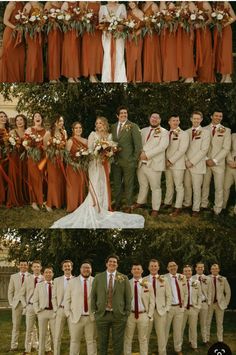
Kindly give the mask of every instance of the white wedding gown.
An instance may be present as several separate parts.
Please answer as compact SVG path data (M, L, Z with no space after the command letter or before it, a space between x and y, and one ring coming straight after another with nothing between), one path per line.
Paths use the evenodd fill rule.
M135 214L130 214L119 212L112 212L108 211L108 196L106 176L103 166L99 160L92 160L89 167L90 192L88 194L84 202L73 212L55 222L50 228L59 228L63 229L68 228L81 228L90 229L103 228L107 229L118 228L143 228L145 220L143 216ZM88 139L88 144L89 150L93 151L95 140L99 138L95 132L92 132ZM98 202L94 207L94 196ZM109 140L112 140L112 136L109 134ZM98 205L99 203L100 209L99 211ZM95 191L95 195L93 192L90 191Z
M124 39L120 38L116 39L115 66L114 81L112 80L111 71L111 34L107 33L103 30L102 39L102 43L104 52L102 72L102 76L101 81L104 82L127 82L127 78L126 74L125 63L124 55L125 43ZM101 22L103 18L109 19L111 15L108 10L107 5L101 5L99 13L99 21ZM126 9L124 4L119 4L116 11L114 15L121 18L126 18L127 16Z

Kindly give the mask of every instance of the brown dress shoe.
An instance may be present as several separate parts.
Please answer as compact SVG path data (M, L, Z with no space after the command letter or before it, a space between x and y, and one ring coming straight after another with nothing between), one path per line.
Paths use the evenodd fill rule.
M172 207L172 205L162 204L161 207L163 209L168 209Z
M136 203L132 205L131 208L133 210L140 208L143 208L145 206L142 204Z
M183 355L182 351L178 352L177 351L177 355Z
M181 209L179 208L175 208L173 212L169 214L171 215L170 216L174 217L178 216L181 212Z
M153 217L158 217L158 211L154 210L152 210L150 216Z
M200 212L196 211L192 211L192 212L191 216L194 217L199 217Z
M131 207L126 207L126 209L125 207L123 211L126 213L131 213Z

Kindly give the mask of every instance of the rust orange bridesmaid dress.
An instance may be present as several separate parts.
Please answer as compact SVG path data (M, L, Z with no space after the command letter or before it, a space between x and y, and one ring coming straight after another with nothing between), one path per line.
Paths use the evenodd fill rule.
M47 36L47 65L48 77L50 81L57 80L60 78L61 74L61 63L63 38L63 34L61 30L55 26L49 32ZM62 8L55 5L51 6L51 8L59 9Z
M79 34L77 33L75 29L72 29L64 33L63 45L62 50L62 70L61 74L67 78L77 78L81 76L81 38ZM78 2L74 2L72 3L68 2L68 12L71 13L73 12L73 9L79 6Z
M205 83L211 83L215 82L213 66L213 56L212 35L209 26L205 26L207 27L196 29L196 63L197 81ZM202 2L195 2L195 6L197 6L198 10L204 11L204 7Z
M84 32L82 38L81 66L82 74L85 77L91 76L95 76L102 73L103 54L102 41L102 31L96 29L93 33ZM92 2L88 2L87 9L89 10L91 9L95 15L96 21L95 25L98 25L98 16L100 7L100 3Z
M153 33L155 34L149 35L150 34L145 35L143 42L143 82L161 82L162 80L162 63L161 59L160 40L159 36L157 33ZM153 15L152 4L144 11L144 16L148 16Z
M126 41L126 63L127 81L130 82L142 82L142 57L143 39L142 41L141 35L137 35L137 39L131 39L127 38ZM137 27L140 27L140 19L133 14L131 10L128 13L128 19L133 19L139 26Z
M25 54L25 45L22 37L19 33L14 35L13 34L14 30L7 26L6 27L3 34L3 46L2 57L0 63L1 68L0 69L0 82L24 82L24 76ZM9 22L16 26L17 21L14 17L18 14L18 10L22 12L24 6L22 1L16 1L15 6L10 17Z
M32 157L28 157L28 180L29 192L30 204L35 203L40 206L44 205L43 204L43 171L39 170L38 166L39 162L32 159ZM31 130L32 134L37 134L41 136L43 138L46 132L45 127L40 130L36 130L36 129L32 127ZM43 149L43 145L41 141L39 144L39 148L41 151L41 158L43 158L44 154Z
M33 34L33 38L28 33L26 36L27 49L26 60L26 82L34 83L35 82L43 82L43 36L41 32L40 32ZM30 17L33 13L37 13L40 11L38 7L33 7L32 5L29 15Z
M66 182L67 202L67 212L72 212L81 205L84 200L85 196L86 184L86 173L82 170L76 170L76 172L72 166L73 165L68 164L66 168L67 184ZM73 160L73 157L80 147L81 148L87 148L87 146L82 143L77 141L74 137L72 139L73 143L70 152Z
M6 202L6 195L7 181L6 176L7 178L7 172L6 163L4 159L4 157L2 153L2 150L4 146L4 142L3 141L4 137L7 133L7 131L5 128L1 128L0 131L0 206L5 204Z

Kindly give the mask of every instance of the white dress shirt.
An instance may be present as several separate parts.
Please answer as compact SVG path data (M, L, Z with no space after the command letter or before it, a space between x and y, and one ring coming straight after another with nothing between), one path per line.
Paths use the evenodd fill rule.
M177 273L174 277L172 274L169 274L171 282L172 299L172 303L173 305L178 304L179 304L179 302L177 290L175 282L175 276L178 277Z

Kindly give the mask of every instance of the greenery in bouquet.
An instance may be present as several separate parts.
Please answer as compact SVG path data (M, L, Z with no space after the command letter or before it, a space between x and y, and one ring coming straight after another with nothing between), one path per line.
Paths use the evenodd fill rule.
M44 30L47 19L47 16L41 11L36 11L38 12L34 12L30 15L27 15L23 13L19 12L18 13L15 17L17 21L16 27L16 31L20 32L26 36L28 34L32 39L37 33L41 33Z
M179 8L175 8L173 9L163 9L160 13L160 28L164 30L167 29L172 33L176 32L179 25L180 20L180 16L181 12Z
M106 161L113 162L115 157L119 151L118 145L116 142L103 139L98 139L100 140L96 140L94 147L93 156L94 154L95 159L99 159L102 163Z
M115 39L121 38L125 39L126 37L126 35L124 31L124 24L123 24L125 20L122 18L113 14L112 13L108 21L105 17L104 17L98 26L98 30L99 29L106 32L106 33L110 33Z
M123 30L125 37L126 38L131 41L131 40L135 40L136 44L137 42L139 33L139 31L141 35L141 29L143 22L140 21L138 22L131 18L128 18L124 20L123 25L124 26Z
M232 18L228 10L227 9L221 10L215 9L211 14L211 27L217 28L218 32L221 34L224 27Z
M63 32L72 31L70 30L75 30L78 34L82 35L83 31L83 25L81 19L81 9L78 7L76 7L71 10L69 12L69 10L64 12L62 20L62 28Z
M204 10L200 10L192 12L190 12L187 8L183 8L180 14L180 23L183 29L188 33L189 33L195 29L196 28L206 28L207 24L207 22L209 19L208 15L208 11Z
M3 155L6 156L10 153L15 152L13 151L17 151L19 152L22 147L22 145L21 138L14 133L12 132L13 133L8 133L4 136L3 140L4 144L3 151Z
M43 151L43 139L41 135L37 134L32 134L26 133L22 143L23 147L26 149L27 155L28 157L32 158L34 162L38 162L41 160ZM23 159L25 155L23 152L20 157L22 159Z
M92 9L86 9L88 10L83 10L83 11L80 18L81 24L82 24L83 32L93 33L95 30L98 23L98 16L94 13Z
M148 34L149 35L153 35L153 33L159 33L160 35L161 27L160 16L160 12L157 13L149 16L145 16L143 20L143 22L142 33L143 37Z
M24 33L25 25L28 23L29 19L27 15L20 11L17 11L19 12L15 15L16 23L15 28L13 34L13 36L15 36L19 34L23 35Z
M53 30L58 29L62 31L62 27L65 14L64 13L61 9L60 9L51 8L49 11L45 11L44 17L45 16L47 17L47 21L45 27L46 29L46 33L49 34L49 32Z
M66 149L66 140L63 138L51 137L53 138L50 138L47 144L46 151L46 155L49 160L53 162L60 160L61 161L65 161L65 163L68 159L69 152Z
M71 165L75 171L81 170L86 171L88 170L89 164L93 157L92 153L86 147L82 147L78 149L74 155L71 155L71 153L68 157L67 163Z

